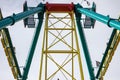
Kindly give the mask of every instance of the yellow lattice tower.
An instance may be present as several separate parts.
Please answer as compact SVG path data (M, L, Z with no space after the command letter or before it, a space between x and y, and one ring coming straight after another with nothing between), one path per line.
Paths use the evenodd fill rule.
M42 50L41 60L40 69L40 75L39 80L84 80L83 72L82 67L81 59L80 54L80 50L79 48L77 35L76 31L76 27L74 19L74 13L73 9L72 4L46 4L46 8L47 8L45 16L45 21L44 34ZM61 7L63 8L59 8L59 6Z

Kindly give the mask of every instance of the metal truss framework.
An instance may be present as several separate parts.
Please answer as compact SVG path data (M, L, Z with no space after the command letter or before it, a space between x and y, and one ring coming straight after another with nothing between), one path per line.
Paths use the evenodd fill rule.
M84 80L82 65L80 54L80 50L79 48L77 35L76 31L76 27L74 19L74 13L73 11L65 12L59 12L55 13L55 12L46 11L46 16L44 34L43 43L42 52L40 68L40 73L39 80L50 80L54 79L55 75L57 75L57 73L61 72L62 77L63 75L62 79L69 80ZM76 70L79 70L78 73L80 75L79 77L75 77L76 66L75 65L76 63L80 64L77 66L80 67ZM42 72L45 72L44 76L42 76ZM57 68L54 69L54 63ZM60 58L60 56L63 59L62 61ZM43 69L43 62L44 64L45 62L44 66L45 65ZM68 71L68 67L69 67L70 68ZM61 15L58 14L61 13ZM77 59L77 60L75 59L76 57ZM64 67L66 66L69 66L67 67ZM51 71L52 69L53 71L53 72ZM58 78L60 75L59 73L59 75ZM52 67L53 65L53 69ZM59 59L56 59L57 58Z
M29 72L30 67L34 53L38 39L41 28L43 22L44 12L46 12L45 17L46 17L44 30L44 34L42 51L40 65L40 69L39 80L48 80L56 78L55 76L57 75L58 79L59 80L59 77L62 76L62 79L71 80L84 80L84 75L82 67L82 63L79 46L77 35L76 31L78 29L78 31L83 49L89 74L91 80L99 79L99 80L103 79L104 76L108 68L116 49L119 43L120 39L120 24L119 20L115 20L110 18L109 16L105 16L101 14L96 13L96 6L97 5L93 4L92 9L83 8L81 5L77 4L74 5L73 3L69 4L52 4L46 3L45 5L40 3L37 7L33 8L30 10L28 9L27 2L25 2L23 12L16 14L14 14L5 18L2 17L1 9L0 12L0 31L1 41L5 52L14 77L14 79L21 80L26 80ZM112 27L115 28L112 33L104 55L99 67L99 69L96 76L94 75L94 71L90 57L84 33L81 22L81 16L82 14L86 15L88 19L93 21L91 21L94 27L94 21L93 19L97 20L103 23L108 25L108 27ZM24 19L24 23L25 27L27 25L25 21L27 21L29 16L34 15L36 12L38 15L38 24L36 28L35 34L33 38L32 44L29 51L27 60L22 75L15 55L15 51L10 37L9 30L5 26L12 25L16 22ZM76 20L77 25L77 29L76 28L75 22L74 20ZM76 77L76 73L78 74L79 71L79 77ZM76 18L74 19L74 12ZM59 16L58 13L62 13ZM58 75L59 72L62 75ZM88 23L87 26L89 26ZM55 66L57 67L52 67Z

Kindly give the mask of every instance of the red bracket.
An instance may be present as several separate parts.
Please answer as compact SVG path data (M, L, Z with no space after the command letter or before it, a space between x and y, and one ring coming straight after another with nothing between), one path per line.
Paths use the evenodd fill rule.
M74 10L74 4L73 3L69 4L56 4L48 3L47 1L46 6L46 10L53 12L69 12Z

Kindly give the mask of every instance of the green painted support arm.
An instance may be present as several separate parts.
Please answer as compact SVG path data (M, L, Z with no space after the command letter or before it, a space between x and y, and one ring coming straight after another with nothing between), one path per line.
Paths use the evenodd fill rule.
M99 78L101 70L102 70L104 62L108 54L108 50L109 50L111 45L114 38L114 36L117 30L115 28L112 33L107 47L105 51L105 53L103 57L99 68L97 73L96 78Z
M32 62L32 60L36 46L40 32L43 21L44 13L44 5L42 4L38 5L42 7L42 9L40 13L38 13L39 22L34 35L32 43L28 56L24 70L22 80L26 80L27 78L30 67L30 66Z
M82 44L85 57L88 69L89 74L90 76L90 80L95 80L94 69L93 69L91 60L90 55L88 50L87 43L85 38L84 31L83 32L81 21L80 23L81 17L81 12L80 14L77 10L78 7L82 7L80 5L76 5L75 8L75 12L76 20L78 28L79 36L80 34L80 39Z
M110 18L109 16L105 16L101 14L96 13L87 9L81 7L77 7L77 9L76 9L78 12L90 17L103 23L109 25L107 26L112 27L116 29L120 30L120 22Z
M42 12L42 8L43 7L39 6L35 8L34 9L23 12L17 14L13 14L13 15L2 19L1 21L0 19L0 29L3 28L5 28L7 26L12 25L16 22L24 19L31 15L35 14L36 13Z

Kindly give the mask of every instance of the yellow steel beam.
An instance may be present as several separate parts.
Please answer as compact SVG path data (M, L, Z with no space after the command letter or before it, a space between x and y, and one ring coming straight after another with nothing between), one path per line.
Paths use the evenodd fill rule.
M45 46L46 34L45 30L44 32L43 39L42 48L42 52L40 62L40 69L39 76L39 80L42 80L42 73L43 63L43 59L44 55L43 54ZM48 18L47 15L46 16L45 14L46 18ZM45 29L47 27L44 27L44 31ZM44 21L47 22L47 19ZM44 25L47 26L47 24Z
M64 39L64 37L63 39L61 33L65 30L61 30L60 33L57 29L56 31L58 32L58 35L56 36L60 36L63 40L66 44L67 43ZM53 45L58 38L56 37L52 42L50 45L50 46ZM70 23L70 19L67 23L68 25ZM68 26L66 25L63 27L66 28ZM51 24L53 23L49 20L49 21ZM55 28L54 24L53 27L54 28ZM70 47L72 46L67 45Z
M65 44L69 46L68 47L72 48L71 47L71 46L67 44L66 40L64 40L64 37L63 39L61 34L64 30L68 30L72 28L67 28L66 29L67 25L64 26L64 28L55 28L54 24L52 29L55 29L57 31L58 35L51 34L54 35L56 37L51 44L52 46L53 44L54 43L57 38L58 40L58 36L60 36L62 38L62 42L63 40ZM48 21L52 24L53 24L50 20ZM66 23L69 24L70 20ZM58 31L59 29L60 31L61 32ZM67 36L66 35L66 37L67 37ZM60 40L60 39L59 38L59 40Z
M47 74L48 70L47 69L48 65L47 62L48 62L47 58L48 46L48 30L45 30L46 36L46 45L45 50L46 48L45 59L45 80L47 80ZM49 27L48 26L48 18L49 14L46 14L46 21L45 28Z
M71 37L72 43L71 42L72 48L72 80L74 80L74 56L73 58L74 54L74 30L73 31L72 29L72 33ZM72 23L71 22L71 26L73 26L73 30L74 28L74 24ZM73 20L72 22L74 22ZM71 15L71 17L72 17L72 16Z
M1 38L1 42L3 46L4 50L5 53L8 61L8 63L11 68L11 70L13 74L14 79L18 79L19 77L19 73L18 68L20 68L15 66L18 64L16 64L14 59L13 56L15 53L12 53L12 48L13 48L15 47L11 47L8 39L7 32L6 34L5 29L2 29L1 32L2 37Z
M70 54L75 53L79 53L74 51L68 50L48 50L43 52L44 53L60 53L65 54L72 53Z
M46 28L49 30L74 30L74 28Z
M53 15L49 14L52 16L56 19L57 19L59 20L48 26L49 27L50 27L61 21L68 16L70 15L66 15L66 16L62 18L58 18ZM67 23L64 24L68 25ZM71 25L69 25L69 26L70 26Z
M82 62L80 52L79 44L77 34L76 27L74 19L74 13L72 11L71 17L75 31L74 30L75 38L76 42L75 40L76 44L76 45L78 53L78 59L80 72L81 80L84 80L84 75L82 66Z
M52 16L57 19L58 19L58 23L60 21L69 26L70 28L71 26L70 25L63 21L62 20L63 18L57 18L56 16L52 15L50 16ZM66 18L68 16L67 14L64 18Z
M61 17L57 17L57 18L62 19L71 19L71 17L64 17L66 18ZM57 19L54 17L49 17L49 19ZM69 15L68 14L68 16L69 16Z
M104 65L104 66L101 71L100 74L99 78L100 77L103 77L105 74L107 70L112 59L116 49L120 41L120 31L118 30L117 30L112 42L111 46L110 44L110 49L108 50L108 54L103 65Z
M58 39L58 41L57 41L53 44L48 47L48 50L50 48L60 41L61 41L65 44L71 49L72 47L64 41L62 40L70 34L72 33L70 32L61 38L60 38L51 32L49 30L49 34L50 33ZM74 50L75 50L75 49L74 48Z
M52 74L48 79L48 80L53 76L60 70L61 70L61 69L71 77L73 76L67 71L63 68L66 64L72 60L72 58L68 60L65 64L61 65L60 65L52 58L48 56L49 60L50 59L57 65L58 69L59 70L55 71L56 72ZM75 78L72 79L77 80ZM76 56L75 54L74 58Z

